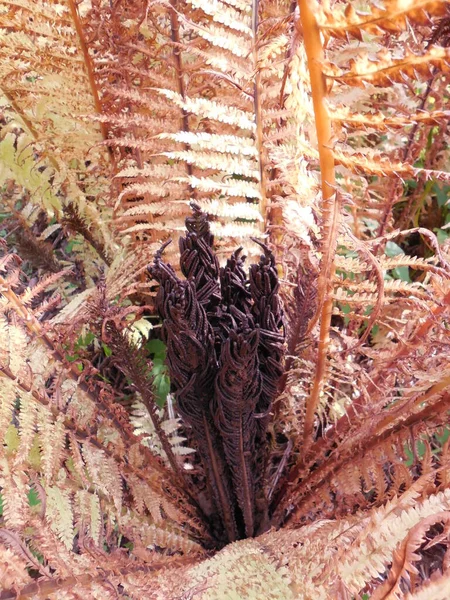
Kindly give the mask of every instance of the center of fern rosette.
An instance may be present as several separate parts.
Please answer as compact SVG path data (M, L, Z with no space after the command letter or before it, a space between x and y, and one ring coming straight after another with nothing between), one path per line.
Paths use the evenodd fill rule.
M248 276L244 269L245 256L241 254L242 248L237 249L221 269L213 247L214 240L205 214L193 203L193 216L186 219L187 235L180 239L180 266L185 279L180 279L172 267L162 261L163 247L156 255L148 273L160 283L156 305L163 321L162 336L167 346L167 363L179 413L185 426L190 428L202 463L210 497L212 527L225 542L253 536L263 527L267 517L268 504L265 486L265 471L268 449L266 431L271 419L271 409L281 375L285 339L282 307L278 294L279 284L274 256L266 246L255 240L264 250L259 263L251 265Z

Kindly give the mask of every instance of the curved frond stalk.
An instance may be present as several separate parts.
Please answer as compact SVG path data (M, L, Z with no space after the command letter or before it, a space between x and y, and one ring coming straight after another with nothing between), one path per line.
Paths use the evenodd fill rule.
M304 442L309 445L314 425L314 419L322 389L329 342L329 332L333 300L331 296L330 281L334 272L333 259L336 243L340 212L340 203L336 200L334 154L331 147L332 139L331 121L326 103L326 80L322 68L324 57L319 27L314 14L314 3L310 0L299 0L299 7L310 76L318 145L322 188L322 243L321 247L322 255L319 278L317 285L318 307L316 314L310 321L309 330L320 320L320 332L315 376L310 396L307 401L304 428Z
M70 11L78 37L78 40L80 45L84 60L85 67L87 72L91 91L94 101L96 111L99 115L103 112L95 77L91 59L89 55L88 47L84 38L83 30L78 10L78 6L76 5L75 0L68 0ZM104 124L100 122L100 127L102 132L103 138L107 139L107 130Z

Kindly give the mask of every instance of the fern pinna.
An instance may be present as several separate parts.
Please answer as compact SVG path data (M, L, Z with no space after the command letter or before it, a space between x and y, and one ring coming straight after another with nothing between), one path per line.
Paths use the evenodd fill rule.
M449 3L443 0L385 0L378 2L292 0L81 0L0 2L0 180L2 187L0 222L0 598L93 598L210 599L444 599L449 598L449 366L448 117Z

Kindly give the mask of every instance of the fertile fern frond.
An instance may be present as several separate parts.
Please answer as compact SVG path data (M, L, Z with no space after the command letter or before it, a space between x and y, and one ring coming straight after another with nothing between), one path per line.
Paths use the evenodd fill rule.
M282 371L283 348L282 313L277 294L279 287L273 256L267 248L258 265L251 265L248 279L243 267L245 258L240 256L240 248L221 270L212 249L213 240L206 217L194 204L194 216L186 221L188 235L180 240L180 267L187 280L180 280L171 266L163 263L159 252L149 273L160 283L157 303L163 322L163 336L168 348L169 370L180 415L192 429L206 471L209 475L217 508L224 518L226 536L232 541L241 534L242 520L246 534L249 538L261 524L256 519L256 497L266 504L263 473L256 479L257 465L264 471L267 451L265 436L271 408ZM241 511L238 517L236 501Z

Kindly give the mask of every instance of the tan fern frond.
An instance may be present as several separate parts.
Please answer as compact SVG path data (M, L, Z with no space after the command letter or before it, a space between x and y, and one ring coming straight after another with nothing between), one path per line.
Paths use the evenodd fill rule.
M338 38L344 38L348 36L353 36L360 40L364 31L369 33L378 34L385 32L390 33L405 29L409 23L420 24L428 24L431 15L436 16L444 16L446 9L445 2L440 0L422 0L418 2L412 1L386 0L368 9L359 11L353 4L347 3L337 11L332 8L329 2L319 5L317 21L322 31L328 35Z
M450 54L446 48L438 47L431 47L425 55L417 55L407 52L403 58L395 58L388 52L378 55L376 61L372 61L367 55L356 60L349 71L344 72L334 68L331 64L324 69L328 78L352 85L362 85L367 81L381 86L396 82L401 82L403 77L407 76L422 77L430 77L430 67L436 66L441 70L446 71Z

